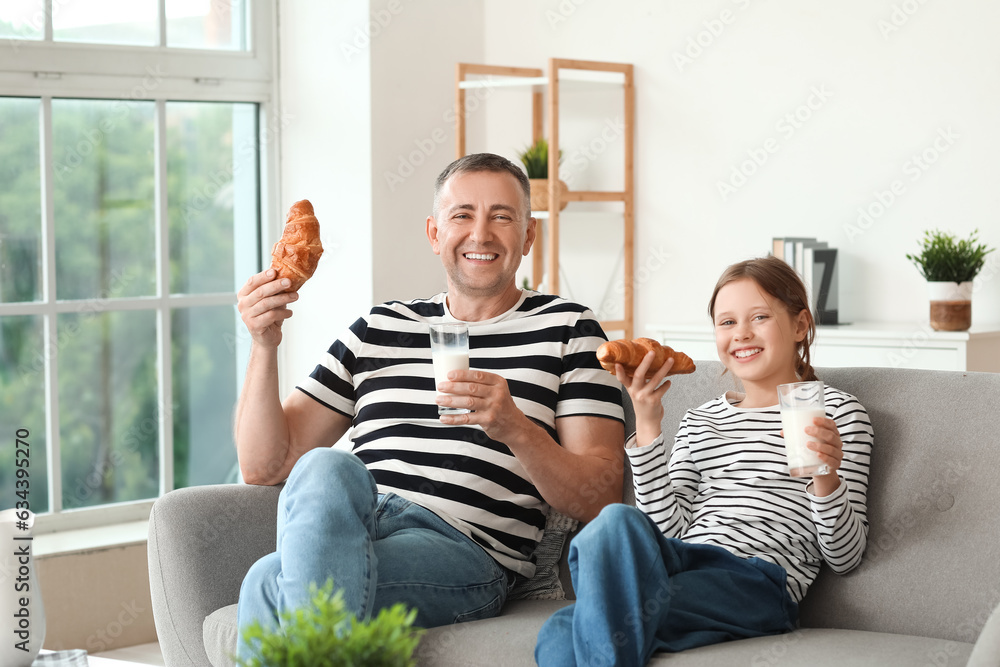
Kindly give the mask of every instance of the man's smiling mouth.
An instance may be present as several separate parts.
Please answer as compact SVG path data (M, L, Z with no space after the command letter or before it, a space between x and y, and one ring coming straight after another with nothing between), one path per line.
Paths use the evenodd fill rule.
M498 258L498 255L493 253L463 253L463 257L470 260L481 261L492 261Z

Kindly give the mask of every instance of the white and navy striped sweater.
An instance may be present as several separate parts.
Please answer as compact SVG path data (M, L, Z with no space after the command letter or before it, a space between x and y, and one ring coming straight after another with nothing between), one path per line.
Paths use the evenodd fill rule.
M356 321L329 349L323 360L298 388L322 404L353 419L352 450L372 472L381 493L393 492L431 510L477 542L500 564L530 578L535 566L528 559L544 527L548 507L509 447L488 437L479 426L455 427L439 422L428 329L430 323L453 321L443 293L429 299L381 304ZM623 420L620 385L597 362L595 350L606 338L591 310L557 297L524 290L518 303L507 312L490 320L470 323L470 367L504 376L516 406L557 440L556 418L582 415Z
M839 473L842 482L836 491L823 499L811 494L811 478L793 478L788 475L778 406L744 410L730 403L740 397L731 392L687 412L682 420L671 452L667 452L662 435L649 446L627 449L633 471L637 506L653 519L665 535L689 542L720 546L741 557L755 556L783 567L788 574L787 591L796 602L801 601L824 559L836 573L845 573L860 564L867 537L866 497L873 432L867 413L854 396L830 387L825 388L826 415L836 422L843 442L844 457Z

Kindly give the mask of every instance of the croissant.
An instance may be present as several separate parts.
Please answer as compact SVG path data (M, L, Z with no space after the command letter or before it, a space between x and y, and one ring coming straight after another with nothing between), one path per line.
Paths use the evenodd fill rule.
M311 203L307 200L301 200L292 205L288 212L282 237L273 247L271 268L275 269L277 273L276 279L289 278L292 285L285 291L295 292L313 275L323 252L319 231L319 225Z
M674 364L667 375L692 373L697 369L693 361L686 353L673 350L671 347L662 345L657 341L649 338L637 338L633 340L624 339L605 342L597 350L597 357L602 367L614 374L616 363L621 363L627 374L634 374L637 367L648 352L651 350L656 354L646 377L651 377L666 361L670 357L674 357Z

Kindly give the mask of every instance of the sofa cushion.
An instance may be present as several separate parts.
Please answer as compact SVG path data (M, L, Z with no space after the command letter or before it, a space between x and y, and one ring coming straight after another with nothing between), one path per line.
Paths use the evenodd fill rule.
M729 667L736 665L762 667L792 665L808 665L812 667L909 667L927 665L964 665L973 648L972 644L914 636L853 630L805 628L783 635L742 640L703 647L677 654L659 653L647 664L651 667Z
M428 629L416 652L418 665L441 667L465 667L480 665L495 667L499 665L535 665L533 654L538 631L546 619L554 612L570 603L566 601L540 600L523 600L506 603L500 615L496 618Z
M760 667L775 665L809 665L813 667L855 666L904 667L915 665L964 665L971 654L973 646L967 643L911 636L860 631L806 628L785 635L744 640L704 647L677 654L656 653L649 666L700 667L729 667L738 664ZM570 602L558 601L525 600L508 603L497 618L429 629L417 650L418 664L439 667L482 667L534 665L534 650L537 634L546 618ZM204 622L204 636L206 651L213 667L232 667L236 640L236 605L230 605L211 614Z
M837 667L844 666L911 667L915 665L963 665L972 651L972 644L918 637L847 630L817 629L801 629L785 635L736 641L704 647L676 654L657 653L648 665L652 667L731 667L738 664L759 667L775 665L809 665L813 667ZM418 664L437 667L513 667L534 665L534 649L538 631L549 616L568 602L544 601L522 601L509 604L498 618L431 629L427 632L417 652Z
M566 601L544 600L522 600L506 604L500 616L495 618L429 629L422 640L417 653L418 663L422 665L449 665L478 664L491 665L508 664L505 659L500 661L490 660L489 656L528 656L525 664L534 665L533 652L538 629L551 614L570 603ZM237 605L233 604L215 611L204 620L203 635L206 652L213 667L235 667L233 658L237 640ZM473 654L483 662L467 662Z
M235 663L234 658L237 641L237 605L233 604L217 610L208 616L203 623L203 637L206 653L213 667L233 667Z

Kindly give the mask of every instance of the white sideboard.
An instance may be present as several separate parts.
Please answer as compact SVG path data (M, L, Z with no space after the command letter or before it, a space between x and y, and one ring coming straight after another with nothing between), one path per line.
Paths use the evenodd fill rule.
M819 367L841 367L856 366L910 368L941 370L1000 372L1000 325L975 325L966 332L940 332L932 330L928 323L856 323L842 325L817 327L816 340L812 350L812 365ZM700 324L651 325L646 328L649 336L686 353L696 360L717 360L714 331L710 323Z

